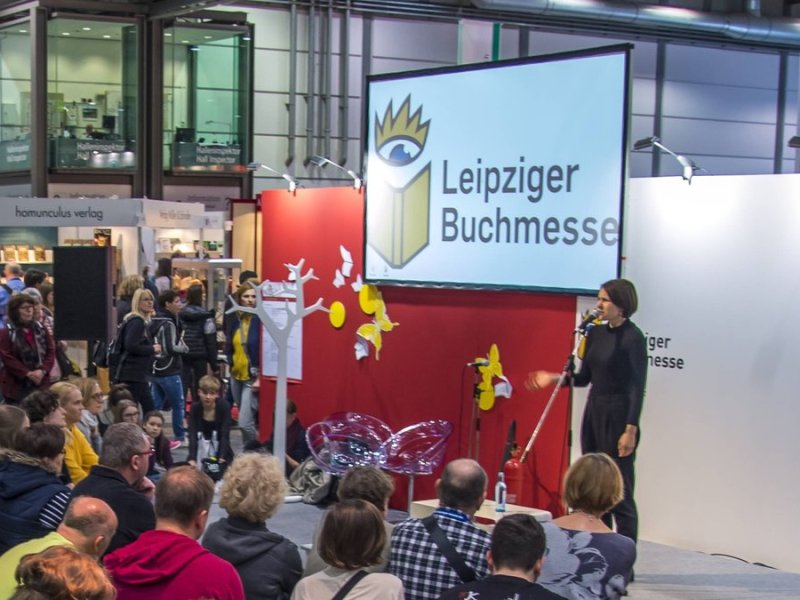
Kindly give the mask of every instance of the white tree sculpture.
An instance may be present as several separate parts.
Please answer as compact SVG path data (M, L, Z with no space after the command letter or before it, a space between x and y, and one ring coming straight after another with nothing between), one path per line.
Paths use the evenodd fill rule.
M291 331L296 322L319 310L328 310L322 306L322 297L309 307L305 307L304 283L315 278L313 268L303 275L302 271L305 259L301 259L296 265L285 264L295 285L283 281L278 295L287 299L285 305L287 315L286 324L282 328L272 319L264 305L262 289L268 285L274 297L275 293L270 282L266 281L257 286L251 284L256 290L256 306L253 308L241 306L232 298L233 305L226 313L243 312L256 315L274 341L278 349L277 381L276 386L273 454L281 464L285 463L286 453L287 358L288 354L288 342ZM292 297L295 302L289 302Z

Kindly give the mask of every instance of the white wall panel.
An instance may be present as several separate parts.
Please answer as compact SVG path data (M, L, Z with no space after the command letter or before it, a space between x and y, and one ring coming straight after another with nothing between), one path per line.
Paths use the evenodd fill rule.
M739 85L772 89L777 86L779 67L778 55L765 53L669 44L666 53L666 80L691 81L713 85Z
M410 60L447 62L454 64L457 60L458 28L456 24L431 21L407 21L396 19L376 18L373 24L373 54L377 57L396 57Z
M670 81L666 81L664 88L664 117L688 117L698 119L723 120L757 123L775 123L778 104L777 89L751 88L736 86L726 86Z
M773 156L774 148L775 125L672 118L664 118L662 126L662 142L674 152L695 156L707 154L713 155L768 158Z

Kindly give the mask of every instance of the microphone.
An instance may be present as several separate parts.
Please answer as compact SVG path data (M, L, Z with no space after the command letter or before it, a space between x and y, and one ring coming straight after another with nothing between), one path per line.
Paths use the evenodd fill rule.
M575 331L581 333L585 333L589 324L591 324L600 314L599 309L595 308L590 311L590 312L583 320L579 326L577 327Z
M465 365L468 367L473 367L488 366L489 364L489 360L487 359L480 359L473 362L470 362Z

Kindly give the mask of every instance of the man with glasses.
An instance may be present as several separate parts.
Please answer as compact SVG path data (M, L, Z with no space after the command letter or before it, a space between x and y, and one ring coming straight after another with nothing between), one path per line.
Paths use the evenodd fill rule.
M75 487L74 496L87 495L102 499L114 510L119 521L119 526L106 552L111 552L136 540L142 532L155 529L155 516L151 500L154 492L154 485L146 476L152 451L150 442L141 427L133 423L117 423L109 427L103 438L103 445L98 464L92 468L88 476Z

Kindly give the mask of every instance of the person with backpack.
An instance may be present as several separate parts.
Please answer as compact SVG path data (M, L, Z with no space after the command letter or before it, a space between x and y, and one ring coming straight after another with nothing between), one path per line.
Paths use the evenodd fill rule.
M23 269L16 263L10 262L5 265L3 274L6 281L0 284L0 330L4 329L8 313L8 305L12 296L22 291L25 287L23 279Z
M189 350L183 362L183 371L184 393L191 390L193 404L199 401L198 388L200 379L208 373L209 366L213 374L218 375L219 371L217 356L217 347L215 314L213 310L207 310L203 305L204 288L202 284L193 284L188 288L186 296L186 305L180 313L180 318L183 328L185 341Z
M0 375L0 383L5 401L11 404L19 404L24 397L33 391L48 388L50 384L49 374L53 367L56 353L54 340L45 327L35 319L35 300L27 294L16 294L10 300L8 306L8 319L6 328L0 330L0 361L3 365Z
M151 390L157 410L171 408L174 439L170 444L173 449L185 444L184 409L184 396L181 376L183 363L182 358L189 350L183 339L183 331L178 315L182 308L179 295L176 291L170 289L159 294L159 313L151 322L151 334L154 340L161 345L162 351L155 359L151 379Z
M120 349L119 363L116 367L108 366L117 374L114 383L125 383L136 401L141 405L142 413L150 412L154 407L148 379L152 373L154 358L162 352L162 347L150 334L150 325L155 309L155 300L152 293L145 289L137 289L133 296L130 312L125 318L117 333L118 343L111 345Z

